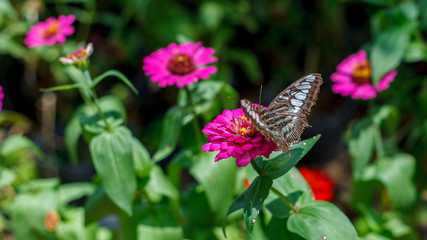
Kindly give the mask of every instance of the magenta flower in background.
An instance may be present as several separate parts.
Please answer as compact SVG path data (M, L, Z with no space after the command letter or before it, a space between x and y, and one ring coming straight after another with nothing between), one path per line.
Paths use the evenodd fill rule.
M362 50L357 53L351 55L342 61L337 67L336 72L331 75L331 80L335 83L332 87L333 92L345 96L350 96L354 99L359 99L365 100L375 98L378 92L380 92L388 88L390 84L394 79L397 74L397 70L393 70L387 73L379 82L377 86L373 86L371 75L371 67L365 51Z
M143 69L148 77L151 75L150 80L156 83L161 87L170 86L175 84L180 88L198 81L200 79L206 79L216 72L217 68L213 66L206 66L206 65L217 61L217 58L213 56L215 49L203 47L201 42L194 43L189 41L188 43L180 44L172 43L166 48L162 48L143 59Z
M246 118L241 108L234 110L226 110L204 128L202 132L208 135L208 143L203 146L203 151L207 152L212 151L220 151L215 158L215 161L232 157L236 158L236 164L239 166L246 166L249 162L257 157L262 155L268 158L272 151L276 150L275 144L271 141L267 141L261 133L252 126L250 120Z
M50 46L54 45L55 43L62 44L66 41L66 36L70 35L74 33L74 29L71 25L75 20L75 16L71 15L67 16L62 15L57 18L51 17L43 21L31 27L26 36L24 43L30 48L47 45Z

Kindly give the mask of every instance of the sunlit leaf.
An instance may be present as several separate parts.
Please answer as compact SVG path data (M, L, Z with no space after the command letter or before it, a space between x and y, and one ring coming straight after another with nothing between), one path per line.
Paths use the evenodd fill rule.
M134 169L132 157L133 151L132 145L128 144L133 140L130 131L124 127L118 127L120 128L113 129L112 132L105 132L100 134L92 139L89 145L92 159L96 170L101 179L106 192L113 202L128 214L132 215L132 203L134 194L134 190L136 187L136 178L134 173Z
M234 161L222 161L216 162L213 160L216 153L207 153L203 152L195 156L193 164L190 170L191 175L200 183L206 193L210 205L212 210L220 215L224 215L226 212L230 202L231 204L234 187L234 183L236 175L236 169L237 167Z
M300 212L292 214L289 218L287 225L288 229L306 239L358 239L357 233L349 219L334 205L332 203L320 201L314 201L300 206Z
M5 168L4 169L0 169L0 189L4 187L5 186L10 185L15 179L16 178L15 175L12 170Z

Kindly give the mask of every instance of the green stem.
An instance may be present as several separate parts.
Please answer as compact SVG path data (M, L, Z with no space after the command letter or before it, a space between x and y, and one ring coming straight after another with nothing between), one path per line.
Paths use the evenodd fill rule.
M295 213L299 213L299 211L298 207L294 205L282 194L277 189L272 186L270 187L270 191L271 191L277 195L289 208L290 209ZM260 175L262 175L262 171L256 163L255 160L251 160L250 162L255 171Z
M384 157L384 149L383 142L379 126L376 126L375 129L375 138L377 154L377 159L385 158Z
M105 116L100 106L100 104L96 93L94 89L95 88L90 88L93 101L94 104L98 111L101 118L104 122L107 130L111 130L112 129ZM90 86L92 82L92 78L88 70L87 69L83 71L83 72L86 78L87 84Z
M299 213L299 211L298 207L294 205L282 194L275 188L273 186L270 188L270 192L271 191L277 195L278 195L281 200L295 213Z
M184 86L184 89L186 93L187 97L187 106L193 107L193 105L191 97L191 92L189 88L187 87L189 86Z
M196 115L196 111L195 111L193 103L191 97L191 92L187 85L186 87L185 85L184 89L186 93L187 97L187 106L191 109L191 113L195 116L194 117L192 121L193 127L194 127L196 131L200 131L201 129L198 119ZM200 134L196 134L196 142L198 147L196 148L200 148L203 144L203 140Z

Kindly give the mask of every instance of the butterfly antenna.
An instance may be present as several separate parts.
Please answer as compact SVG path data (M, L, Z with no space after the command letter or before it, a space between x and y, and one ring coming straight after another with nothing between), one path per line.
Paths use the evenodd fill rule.
M262 83L260 86L260 91L259 100L259 104L261 104L261 100L262 90Z

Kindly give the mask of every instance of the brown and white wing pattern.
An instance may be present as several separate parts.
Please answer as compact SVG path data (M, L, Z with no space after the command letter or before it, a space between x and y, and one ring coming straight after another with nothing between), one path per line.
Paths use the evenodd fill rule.
M305 127L309 126L306 117L310 112L311 108L317 99L320 87L323 82L320 74L314 73L305 76L299 79L277 95L269 105L267 111L262 105L256 106L250 101L245 99L241 100L241 104L244 114L250 119L252 123L267 139L271 139L275 143L277 148L284 152L289 152L289 148L295 143L299 142L302 133Z

